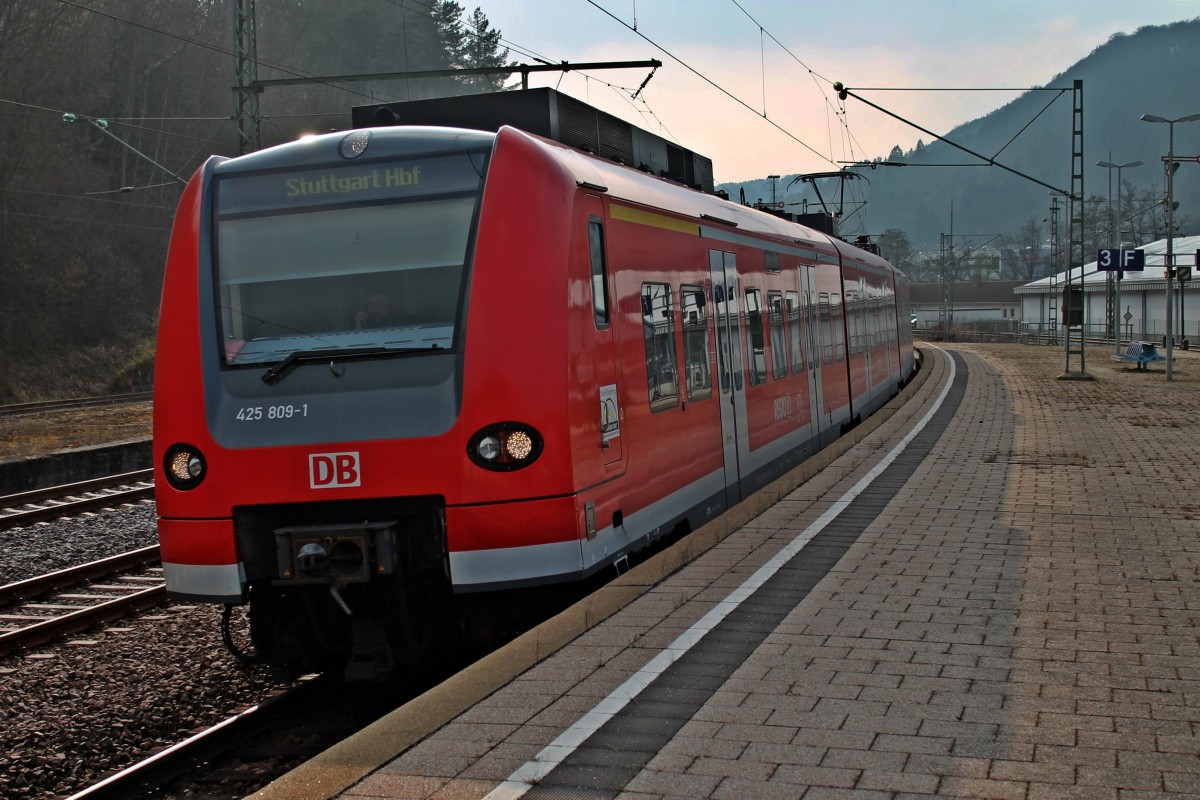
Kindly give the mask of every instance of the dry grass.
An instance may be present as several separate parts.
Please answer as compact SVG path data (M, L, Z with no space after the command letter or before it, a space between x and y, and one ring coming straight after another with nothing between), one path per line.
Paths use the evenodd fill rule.
M21 415L3 418L0 422L0 461L20 460L70 449L149 438L151 434L151 403L147 402Z

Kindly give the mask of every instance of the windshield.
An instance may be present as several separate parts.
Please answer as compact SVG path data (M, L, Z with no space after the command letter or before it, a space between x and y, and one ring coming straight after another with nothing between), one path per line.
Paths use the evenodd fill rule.
M337 165L303 171L221 177L217 191L216 266L224 363L231 366L272 363L297 352L381 348L380 352L453 348L461 288L475 210L486 163L486 152L467 152L371 164Z

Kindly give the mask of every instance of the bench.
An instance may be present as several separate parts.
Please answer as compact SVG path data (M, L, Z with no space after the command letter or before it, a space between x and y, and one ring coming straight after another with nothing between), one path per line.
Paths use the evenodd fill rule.
M1165 357L1157 353L1156 345L1152 342L1145 342L1131 341L1125 354L1121 355L1115 354L1109 357L1115 361L1135 362L1137 371L1145 371L1148 363L1160 361L1165 361Z

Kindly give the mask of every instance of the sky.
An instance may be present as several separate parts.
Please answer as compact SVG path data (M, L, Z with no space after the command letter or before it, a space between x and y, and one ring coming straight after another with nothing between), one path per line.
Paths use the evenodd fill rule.
M717 183L799 173L837 170L846 162L888 156L894 145L906 150L931 137L852 98L840 102L832 85L837 82L903 118L939 134L993 111L1032 86L1069 85L1070 75L1053 80L1116 34L1200 17L1200 0L840 0L459 0L468 10L479 7L502 36L516 62L663 61L635 99L630 98L651 72L647 68L530 74L530 87L551 86L712 159Z

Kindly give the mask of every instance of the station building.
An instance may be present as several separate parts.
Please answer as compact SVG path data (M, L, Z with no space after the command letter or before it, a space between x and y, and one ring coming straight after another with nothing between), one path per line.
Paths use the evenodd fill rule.
M1166 329L1166 238L1138 247L1145 252L1145 269L1141 272L1126 272L1120 282L1120 304L1119 313L1122 339L1156 341L1163 339ZM1184 340L1200 343L1200 273L1197 269L1197 255L1200 250L1200 236L1174 237L1173 248L1175 266L1184 272L1184 280L1173 282L1174 326ZM1062 318L1063 293L1068 277L1077 288L1080 282L1079 270L1064 272L1019 286L1014 291L1019 302L1022 333L1032 335L1051 330ZM1105 337L1107 324L1107 271L1097 270L1096 260L1092 259L1083 269L1083 310L1086 333L1091 336Z

